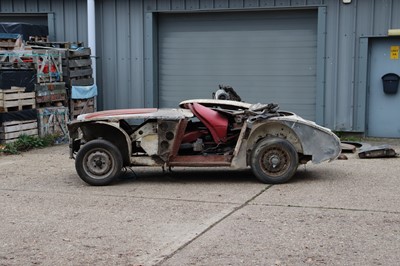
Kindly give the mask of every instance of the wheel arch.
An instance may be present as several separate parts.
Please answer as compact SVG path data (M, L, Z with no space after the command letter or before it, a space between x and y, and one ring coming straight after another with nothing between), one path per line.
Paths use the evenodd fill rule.
M276 137L280 138L285 139L291 143L295 148L298 153L303 154L303 148L300 139L295 132L291 128L284 124L278 121L268 121L261 123L255 124L253 125L247 141L247 151L248 149L247 158L248 166L249 164L250 155L252 150L258 142L266 137Z
M132 148L130 139L128 134L119 127L119 123L111 123L107 122L97 121L98 122L86 123L82 124L80 127L83 135L83 139L87 142L96 139L102 139L106 140L110 142L117 147L120 152L122 156L123 161L123 165L125 166L130 164L130 156Z

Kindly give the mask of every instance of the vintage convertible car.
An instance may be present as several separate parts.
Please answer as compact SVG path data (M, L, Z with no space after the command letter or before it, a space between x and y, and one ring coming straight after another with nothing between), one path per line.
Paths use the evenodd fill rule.
M77 119L68 125L70 140L70 157L75 159L76 170L81 179L92 185L106 185L113 181L124 168L139 166L180 167L216 167L227 166L238 169L251 168L253 173L261 182L274 184L286 182L294 175L299 164L304 164L310 161L317 163L337 158L341 151L339 138L330 130L304 119L291 112L279 111L276 104L251 104L237 101L213 99L198 99L181 102L178 109L159 109L153 108L112 110L80 115Z

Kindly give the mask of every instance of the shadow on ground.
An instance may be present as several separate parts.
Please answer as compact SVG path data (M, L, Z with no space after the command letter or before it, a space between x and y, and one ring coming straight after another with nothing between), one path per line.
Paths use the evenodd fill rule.
M116 185L135 183L214 183L258 183L262 184L252 173L251 169L237 170L226 168L201 169L197 168L173 169L171 172L167 171L164 172L160 169L151 168L150 170L141 169L139 170L128 170L119 177L113 184ZM299 167L299 168L294 176L288 183L320 182L325 182L338 177L337 172L334 174L332 169L317 169L309 170L306 168Z

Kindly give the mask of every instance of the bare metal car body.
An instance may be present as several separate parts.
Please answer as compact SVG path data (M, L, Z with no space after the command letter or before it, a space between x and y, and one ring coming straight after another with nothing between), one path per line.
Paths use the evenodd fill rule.
M175 167L208 167L227 166L237 169L251 168L258 179L265 183L282 183L287 181L293 176L299 164L310 162L318 163L335 159L340 153L340 142L336 135L328 129L306 120L291 112L277 111L277 106L270 104L252 104L227 100L218 100L199 99L183 101L178 109L161 109L151 108L112 110L80 115L76 121L71 122L68 126L70 138L70 157L76 159L76 169L80 177L86 182L92 185L106 185L113 181L123 167L146 166Z

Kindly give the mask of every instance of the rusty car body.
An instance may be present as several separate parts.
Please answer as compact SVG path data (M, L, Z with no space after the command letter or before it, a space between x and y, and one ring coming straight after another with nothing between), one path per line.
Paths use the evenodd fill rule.
M274 184L287 182L294 175L299 164L304 164L310 161L318 163L335 159L341 151L339 138L331 131L301 117L291 112L279 111L276 104L252 104L229 100L198 99L181 102L178 108L172 109L145 108L139 109L126 109L103 111L81 115L68 125L70 140L70 157L75 159L75 166L79 177L90 185L106 185L111 183L120 173L123 168L138 166L181 167L214 167L227 166L237 169L251 168L254 174L261 182Z

